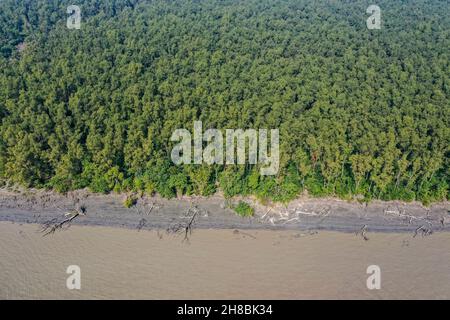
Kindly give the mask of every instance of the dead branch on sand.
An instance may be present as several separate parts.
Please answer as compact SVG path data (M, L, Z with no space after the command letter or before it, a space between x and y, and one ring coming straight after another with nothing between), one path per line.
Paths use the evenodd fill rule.
M366 236L367 228L369 226L365 225L357 232L356 231L356 236L358 236L360 234L365 241L367 241L370 239Z
M328 207L323 209L319 212L319 216L321 216L320 221L319 219L318 223L322 223L332 212L331 209L332 208L328 206Z
M318 212L313 211L309 211L299 208L280 210L274 210L273 214L268 215L272 211L271 207L262 217L261 215L260 221L264 222L268 222L273 225L283 225L291 223L299 223L304 216L317 217L318 219L318 224L322 223L331 213L332 215L331 206L321 208Z
M147 220L144 218L142 218L139 223L137 227L138 232L142 230L141 229L145 227L147 223Z
M187 218L188 220L187 222L183 222L170 226L165 230L169 234L178 234L183 233L184 237L183 242L185 241L189 242L189 238L192 234L193 227L196 221L197 215L201 214L201 210L195 205L191 205L191 207L185 212L185 216L182 218Z
M433 232L434 231L430 228L428 228L424 225L423 225L419 227L415 230L413 237L414 238L420 233L422 237L428 236L432 234Z
M65 226L70 226L70 223L75 219L80 216L85 216L86 214L86 209L83 205L71 211L69 211L64 214L65 219L60 222L58 218L55 218L44 222L40 231L41 232L45 234L42 236L48 236L46 235L52 234L56 231L63 228Z
M147 203L141 204L139 203L138 205L134 206L134 208L137 214L140 215L149 215L151 214L153 210L157 210L161 208L162 207L158 204L154 202L149 203L151 204L145 204Z
M426 221L430 219L429 216L429 211L427 211L427 215L424 217L417 217L406 213L405 210L400 210L400 209L397 205L397 210L389 210L389 208L387 208L384 210L384 214L388 214L393 215L398 217L403 218L407 220L408 224L412 224L413 220L416 221L422 221L428 224L432 225L430 221Z

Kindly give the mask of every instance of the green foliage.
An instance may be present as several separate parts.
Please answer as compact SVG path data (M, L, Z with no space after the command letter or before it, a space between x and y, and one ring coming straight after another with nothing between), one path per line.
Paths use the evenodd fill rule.
M399 1L379 0L384 22L381 30L366 30L367 1L253 0L158 1L136 0L81 0L76 3L83 9L81 30L67 30L66 25L68 0L2 0L0 4L0 180L32 187L49 187L61 192L87 187L94 192L156 192L168 198L183 194L212 195L219 187L227 197L253 194L263 199L287 202L305 190L313 196L337 196L342 198L418 200L427 203L448 199L450 129L450 36L450 18L447 1ZM280 171L276 177L260 177L258 166L207 165L175 166L170 159L172 131L179 128L191 129L194 120L202 120L204 128L229 128L280 129Z
M245 180L244 179L245 175L245 171L243 167L235 166L229 166L223 171L219 175L219 184L221 189L224 193L225 198L229 198L241 194L246 194Z
M239 216L244 217L250 217L254 215L254 208L253 208L248 204L246 202L240 201L233 209Z
M126 199L125 199L123 204L125 208L130 208L136 205L137 201L137 200L136 196L132 195L129 196L128 195Z

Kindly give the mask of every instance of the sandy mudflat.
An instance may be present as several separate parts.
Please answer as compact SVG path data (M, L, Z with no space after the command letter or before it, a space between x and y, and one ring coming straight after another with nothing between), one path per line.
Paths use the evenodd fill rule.
M244 231L196 229L188 243L182 241L182 237L158 233L154 231L139 231L120 228L81 226L73 226L68 230L44 237L38 231L39 225L0 222L0 299L22 298L89 299L119 298L132 299L139 298L162 299L241 299L283 299L326 298L377 299L382 298L405 299L450 299L450 233L444 232L425 237L414 237L405 233L368 233L369 241L348 233L321 231L317 233L289 231L248 230ZM381 290L368 290L366 286L366 268L373 263L381 267ZM66 289L66 268L70 265L78 265L81 269L81 291Z
M126 195L114 194L103 195L90 193L85 190L76 191L63 195L47 191L31 190L20 192L13 192L0 189L0 221L42 224L53 219L62 220L65 213L82 204L86 209L87 215L71 221L75 225L85 225L119 227L133 229L140 228L145 230L166 229L176 224L182 223L189 218L188 208L195 206L199 211L194 224L194 228L239 229L307 230L324 230L350 232L356 232L364 226L371 232L401 232L414 233L416 229L422 227L432 232L450 231L450 206L448 202L438 203L426 208L419 203L388 202L376 201L369 204L364 204L333 199L319 199L307 198L295 200L286 205L276 204L263 205L248 198L255 210L255 215L251 218L241 218L228 208L225 199L218 195L207 198L187 198L167 200L157 197L141 197L134 207L127 209L122 205Z
M367 205L333 199L298 199L284 206L280 205L252 203L256 210L254 218L241 218L226 206L222 197L173 199L168 201L157 197L141 197L135 206L129 209L123 208L124 195L97 195L82 190L61 195L46 191L30 190L23 192L0 191L0 299L25 298L50 299L135 299L139 298L158 299L344 299L378 299L382 298L403 299L450 299L450 219L448 202L435 204L427 208L418 203L386 202L374 202ZM79 216L63 229L46 236L42 232L42 225L49 221L60 222L65 219L64 214L81 205L86 209L86 216ZM82 287L80 291L66 289L66 270L69 265L80 265ZM382 290L368 290L366 269L372 264L381 267ZM183 233L170 232L178 225L185 225L192 217L192 207L197 212L189 241L184 241ZM354 235L365 226L365 240L361 234Z

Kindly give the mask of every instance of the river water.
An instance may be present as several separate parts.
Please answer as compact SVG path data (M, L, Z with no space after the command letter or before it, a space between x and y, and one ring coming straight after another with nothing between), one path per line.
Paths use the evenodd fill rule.
M450 299L450 233L436 233L430 236L413 238L411 233L398 234L368 233L368 241L354 234L321 231L317 233L286 231L272 231L194 230L189 242L183 241L183 236L168 235L162 232L102 227L73 226L67 230L43 237L37 225L0 222L0 299L348 299ZM79 266L81 290L69 290L66 285L67 269L70 265ZM367 286L367 268L372 265L379 265L381 289L369 290Z

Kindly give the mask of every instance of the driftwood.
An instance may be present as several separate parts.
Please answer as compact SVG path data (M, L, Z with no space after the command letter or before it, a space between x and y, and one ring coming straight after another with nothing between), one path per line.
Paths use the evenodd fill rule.
M166 231L169 234L184 234L184 238L183 241L189 242L189 236L193 235L192 234L192 231L197 218L201 211L196 205L191 205L191 206L186 212L184 217L182 218L187 218L188 220L187 222L183 222L172 225L167 228Z
M147 221L144 217L143 219L141 219L137 227L138 232L142 230L141 229L145 227L147 223Z
M424 225L423 225L419 227L415 230L413 237L414 239L419 233L423 236L422 237L431 235L433 232L434 231L430 228L428 228Z
M59 230L63 230L61 229L66 226L70 226L70 223L75 219L80 216L85 216L86 214L86 209L83 205L71 211L66 212L64 215L65 218L61 222L59 218L55 218L47 221L43 223L41 230L42 233L44 233L43 237L44 236L55 233L55 231Z
M384 210L384 214L388 214L403 218L407 220L408 224L412 224L413 221L419 221L424 222L430 225L432 225L432 224L429 220L430 220L429 211L427 211L427 213L425 217L417 217L406 213L405 210L400 210L398 206L396 210L388 210L388 208Z
M322 223L331 213L331 208L329 207L327 208L326 208L320 211L319 215L321 216L321 217L318 223Z
M301 220L301 216L308 216L317 217L318 219L317 223L319 224L323 222L332 212L330 207L328 206L321 209L317 212L313 211L305 211L298 208L287 210L279 211L275 211L274 214L268 215L272 209L271 207L260 219L263 222L268 222L274 225L283 225L291 223L300 222Z
M367 241L370 239L366 236L367 229L368 227L369 226L365 225L357 232L356 231L356 236L361 235L364 240Z
M151 203L147 205L146 203L142 204L139 204L133 207L138 215L149 215L151 214L153 210L157 210L161 208L161 205L158 204L154 202L151 202Z
M398 206L396 210L391 210L385 209L383 213L394 215L403 218L407 218L408 224L412 224L413 221L420 223L423 223L415 229L414 233L413 238L417 237L419 234L423 237L433 234L433 223L431 222L430 211L427 209L426 216L418 217L407 214L404 210L400 210ZM445 225L445 219L441 218L439 222L443 228Z

